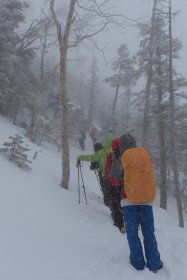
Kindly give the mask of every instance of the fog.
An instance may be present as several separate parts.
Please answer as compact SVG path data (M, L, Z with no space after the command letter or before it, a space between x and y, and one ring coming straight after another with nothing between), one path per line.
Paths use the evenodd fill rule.
M114 26L110 26L110 30L97 35L94 39L97 44L98 48L104 49L104 55L100 52L96 50L96 55L99 60L99 67L104 76L107 76L110 72L110 67L111 61L115 58L117 49L121 44L127 44L132 55L136 52L139 46L139 42L138 31L135 26L135 22L128 20L126 28L120 30ZM187 57L187 39L186 20L187 0L173 0L172 3L173 7L173 11L178 13L173 20L173 37L176 37L182 42L183 46L182 50L180 52L180 58L174 61L178 71L182 73L187 78L187 69L186 65ZM151 16L152 8L152 1L146 0L115 0L114 5L119 12L130 19L138 21L148 20ZM48 0L29 0L30 7L29 12L29 17L33 19L35 18L39 18L41 10L44 7L46 10L48 6ZM74 52L79 56L83 56L89 60L91 50L84 47L80 47Z

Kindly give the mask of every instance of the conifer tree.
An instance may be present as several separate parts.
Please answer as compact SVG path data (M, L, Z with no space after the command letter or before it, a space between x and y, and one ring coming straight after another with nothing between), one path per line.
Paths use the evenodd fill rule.
M137 72L135 68L136 61L135 57L131 57L128 50L127 46L124 44L118 48L117 53L117 57L113 63L112 64L112 70L117 73L112 76L105 79L105 82L110 83L111 87L115 88L115 95L112 108L112 125L114 130L114 128L116 123L115 116L116 107L119 94L119 92L120 86L123 90L123 103L123 111L125 111L123 118L126 125L124 126L127 130L130 116L129 105L130 107L130 100L132 92L131 93L132 88L136 83L138 77Z
M12 141L8 142L4 142L4 144L5 148L1 148L0 151L2 153L6 156L9 160L10 161L14 163L19 167L27 171L31 171L31 167L28 165L32 162L29 160L28 159L26 152L30 150L28 148L23 146L23 142L22 138L19 134L15 134L15 136L11 136L8 138Z

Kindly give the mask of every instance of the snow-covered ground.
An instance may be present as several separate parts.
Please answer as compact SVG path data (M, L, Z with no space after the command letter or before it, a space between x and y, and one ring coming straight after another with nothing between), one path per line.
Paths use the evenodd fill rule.
M129 264L128 257L129 253L126 236L121 234L112 224L108 208L103 205L99 188L93 172L89 170L89 164L83 163L83 173L89 205L85 204L84 195L81 189L81 204L78 203L76 157L82 152L77 148L71 148L71 172L70 187L69 192L59 187L61 179L61 155L54 146L46 144L40 148L32 143L25 137L24 142L30 145L30 160L38 150L37 159L33 160L31 174L23 171L8 161L0 154L0 273L0 279L5 280L127 280L135 279L140 280L150 280L155 279L164 280L168 279L175 280L187 280L187 230L178 227L175 201L171 199L168 212L159 209L157 200L154 207L156 232L160 252L165 267L156 274L152 273L147 269L141 272L135 271ZM24 131L14 126L6 119L0 116L0 148L9 136L19 132L22 136ZM91 152L90 148L85 152Z

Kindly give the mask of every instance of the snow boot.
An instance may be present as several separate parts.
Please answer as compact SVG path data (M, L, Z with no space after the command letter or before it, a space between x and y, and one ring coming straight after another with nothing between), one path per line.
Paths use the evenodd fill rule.
M120 231L123 235L125 232L125 226L123 226L119 228Z
M158 269L154 270L152 270L153 273L157 273L159 270L163 268L163 263L164 262L160 261L160 267L159 265Z

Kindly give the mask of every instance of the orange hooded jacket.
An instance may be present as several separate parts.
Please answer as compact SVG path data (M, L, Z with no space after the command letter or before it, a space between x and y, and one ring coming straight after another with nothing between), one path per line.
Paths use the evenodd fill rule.
M151 159L148 153L145 148L141 147L137 147L134 143L128 147L127 142L123 142L124 138L120 138L120 151L122 152L121 161L122 166L124 170L124 190L126 194L129 201L135 204L152 203L155 198L156 194L156 190L154 174ZM122 144L125 143L125 146Z

